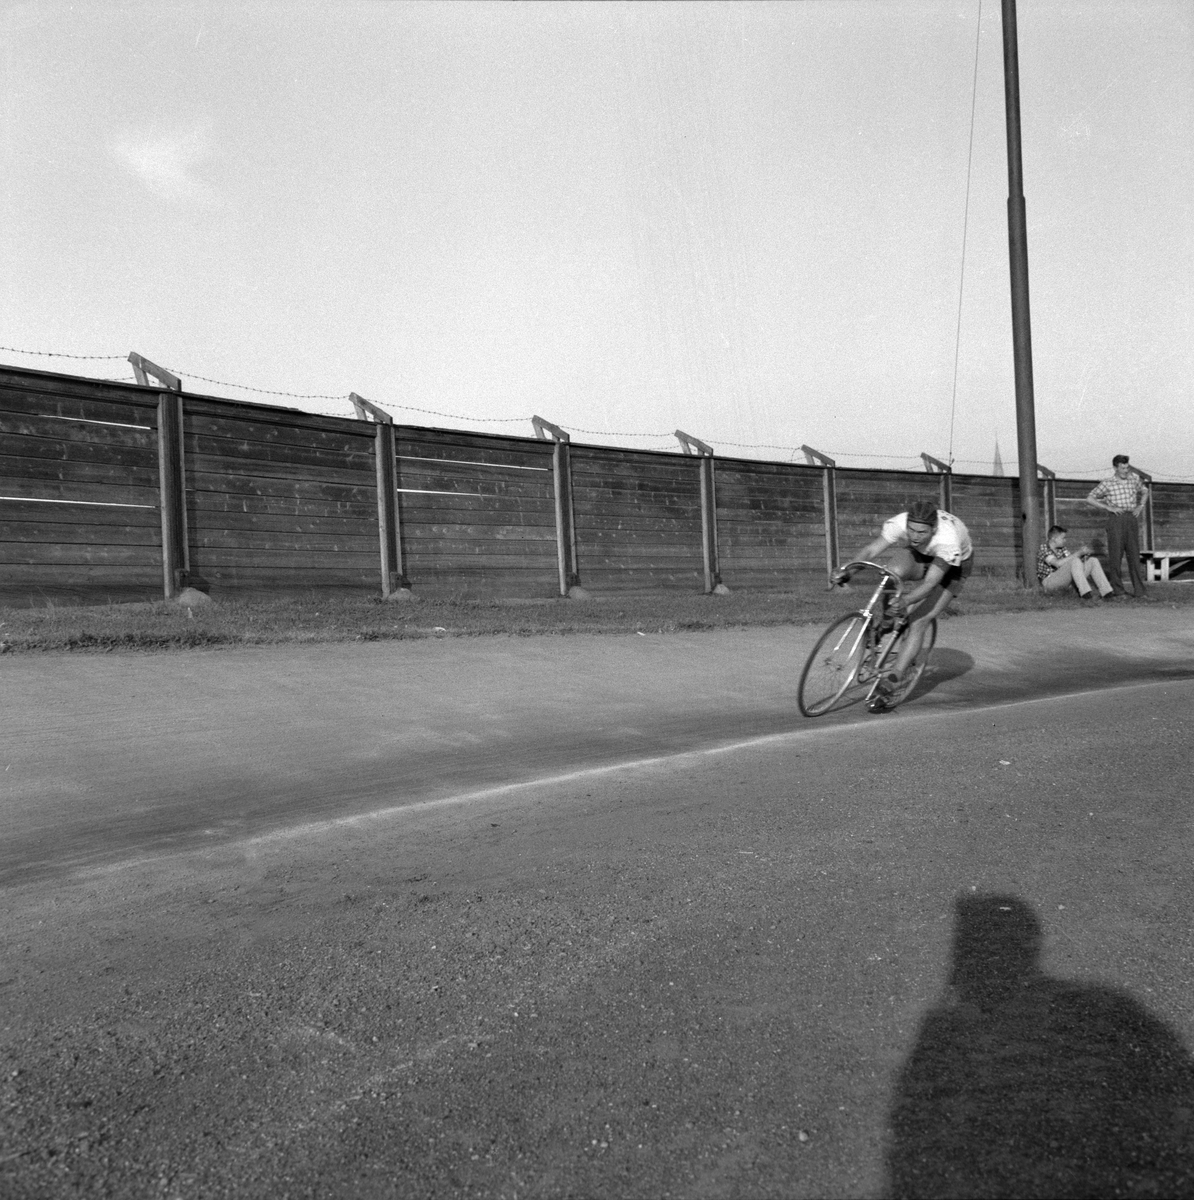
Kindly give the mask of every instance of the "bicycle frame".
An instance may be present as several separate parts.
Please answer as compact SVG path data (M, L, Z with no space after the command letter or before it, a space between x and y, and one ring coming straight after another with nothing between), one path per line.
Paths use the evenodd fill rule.
M856 651L860 642L865 641L856 678L859 684L870 682L871 686L866 697L867 703L874 697L883 668L901 631L907 623L907 616L896 617L890 630L880 633L878 628L886 613L890 601L898 598L903 592L903 582L888 568L868 560L860 560L845 564L844 570L868 567L880 572L880 578L866 605L859 611L865 622L850 653Z
M803 716L816 717L833 710L850 694L845 703L856 703L862 694L871 712L889 711L909 696L921 677L936 638L936 620L930 620L919 642L916 658L892 689L883 684L883 674L891 669L891 660L900 653L912 621L903 611L891 612L905 591L902 580L893 570L866 559L847 563L843 570L851 572L865 568L877 571L880 577L864 607L842 615L823 632L802 667L798 687L798 702Z

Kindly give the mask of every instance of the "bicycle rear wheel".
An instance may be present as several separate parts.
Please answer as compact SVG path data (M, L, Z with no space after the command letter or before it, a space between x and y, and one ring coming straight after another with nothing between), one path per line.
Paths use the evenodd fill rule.
M934 617L926 626L920 648L915 658L909 667L901 684L886 699L886 708L891 709L906 700L912 693L922 677L935 644L937 632L937 621ZM904 627L892 647L891 661L898 657L901 647L908 634L909 626Z
M807 717L821 716L833 708L855 680L865 652L868 618L860 613L851 613L840 618L826 630L816 644L801 672L798 689L798 702L801 713Z

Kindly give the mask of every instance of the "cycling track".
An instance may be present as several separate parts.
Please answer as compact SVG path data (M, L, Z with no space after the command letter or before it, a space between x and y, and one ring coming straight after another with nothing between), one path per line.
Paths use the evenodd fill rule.
M930 719L934 713L1123 684L1194 676L1194 634L1187 609L1157 606L966 617L943 622L930 669L911 702L892 715L872 717L857 706L809 722L797 713L795 693L799 670L821 628L806 626L679 634L463 639L268 647L151 654L45 654L6 658L0 665L6 725L0 791L5 836L0 847L0 883L24 881L138 857L230 841L294 825L418 803L583 770L775 735L813 736L826 726L884 721Z

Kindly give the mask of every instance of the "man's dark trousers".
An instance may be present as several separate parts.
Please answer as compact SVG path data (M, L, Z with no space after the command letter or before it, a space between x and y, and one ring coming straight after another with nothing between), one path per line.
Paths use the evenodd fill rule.
M1141 573L1138 525L1136 515L1130 510L1109 515L1107 526L1108 579L1114 591L1125 592L1120 567L1121 558L1126 552L1128 559L1128 566L1134 593L1143 596L1147 590Z

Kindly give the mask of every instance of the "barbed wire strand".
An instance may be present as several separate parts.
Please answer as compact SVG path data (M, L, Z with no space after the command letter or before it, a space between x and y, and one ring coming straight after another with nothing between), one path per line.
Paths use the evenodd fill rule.
M231 387L266 395L282 396L299 399L313 399L342 401L347 404L349 400L348 395L330 394L309 394L267 389L208 378L172 367L166 367L171 373L183 378L196 380L222 387Z
M83 355L29 350L7 346L0 346L0 351L5 351L39 357L62 358L80 360L127 360L127 356L119 355Z
M382 407L442 417L446 419L484 423L529 423L531 419L529 415L524 417L510 418L495 418L468 416L441 412L384 401L380 403Z
M569 432L576 432L599 436L630 437L650 438L657 440L671 440L674 435L662 433L633 433L618 431L601 431L582 428L578 426L568 425Z
M872 454L849 451L832 450L827 453L834 457L845 457L910 461L919 461L920 455L914 455Z
M787 444L737 443L739 442L724 441L718 438L718 445L730 446L735 448L756 449L773 449L791 451L799 450L800 446L794 446Z
M265 389L209 378L172 368L167 369L180 377L267 395L293 398L330 400L350 405L349 395L314 394ZM386 402L382 407L467 422L498 424L530 423L530 416L510 418L492 418L448 413L408 405ZM126 355L87 355L43 351L0 345L0 351L39 357L58 358L81 361L128 361ZM631 438L670 443L675 434L592 430L568 425L571 431L595 436ZM916 455L877 454L835 450L828 452L831 457L876 460L916 462L920 457ZM786 444L764 443L743 443L718 440L717 444L738 449L766 449L786 451L794 455L801 447ZM1069 468L1059 472L1060 475L1085 476L1102 474L1106 468L1101 464L1096 467ZM1154 472L1154 478L1176 482L1193 481L1194 476ZM986 466L986 460L954 460L950 462ZM104 377L103 381L122 383L129 382L127 378ZM342 414L321 410L322 415L337 416ZM1016 460L1009 460L1009 465L1015 465Z

